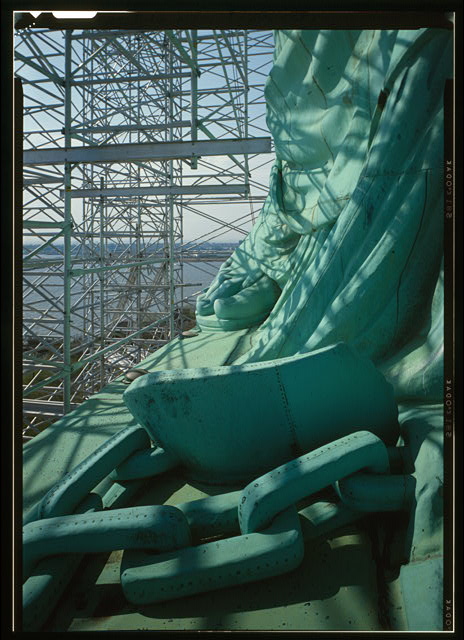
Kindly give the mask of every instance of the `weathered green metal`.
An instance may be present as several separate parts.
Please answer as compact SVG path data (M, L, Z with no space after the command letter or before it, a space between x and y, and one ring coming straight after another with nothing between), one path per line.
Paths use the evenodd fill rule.
M110 474L111 479L124 482L128 480L139 479L155 476L173 468L179 465L179 460L174 456L159 447L144 449L133 454L113 470Z
M304 355L267 362L209 368L162 371L145 375L132 382L123 395L124 401L139 424L145 427L153 440L169 453L177 457L188 472L208 483L240 483L254 478L280 464L357 430L366 429L378 435L388 444L394 444L398 438L397 408L391 387L367 359L359 357L348 345L341 344Z
M248 326L258 325L264 321L273 307L281 292L277 284L272 280L262 275L258 280L242 290L243 282L237 278L231 278L224 282L213 285L199 296L197 304L197 321L200 326L205 329L236 330ZM211 314L214 308L214 315Z
M339 483L340 494L350 503L369 511L388 503L402 509L409 507L411 514L404 557L426 563L418 572L406 564L401 571L401 587L410 611L409 628L442 628L441 605L417 606L417 574L433 580L434 603L442 603L443 491L443 338L443 130L445 81L452 76L452 32L441 28L392 31L277 31L274 65L266 86L267 120L276 147L276 162L271 174L269 196L252 231L221 270L209 289L197 301L197 321L204 330L224 319L221 330L234 330L232 314L242 326L252 326L259 310L269 315L254 333L248 349L241 352L234 362L241 365L307 352L343 340L368 357L394 387L395 398L404 403L403 416L401 434L411 454L412 475L373 479L370 486L360 475ZM269 279L279 285L281 292L270 310L260 289ZM368 496L376 485L378 502ZM435 554L438 561L426 565Z
M151 553L184 548L176 554L158 555L155 560L131 553L122 568L121 582L126 598L135 603L159 602L168 599L265 578L291 570L304 558L300 527L298 523L296 538L292 526L281 531L281 519L286 520L290 509L296 512L293 504L360 468L366 468L376 472L389 470L389 455L381 440L369 432L358 432L278 468L255 481L241 492L234 492L180 505L176 508L160 506L113 510L99 515L79 514L35 520L25 526L23 532L23 568L26 581L24 598L30 609L36 612L36 603L44 600L51 584L43 579L29 587L32 568L49 555L72 554L71 567L77 562L76 553L93 553L121 549L149 549ZM48 494L37 512L39 516L62 512L66 505L72 510L82 499L82 490L92 486L108 474L108 465L117 462L125 445L129 451L140 445L140 426L127 428L111 438L91 456L83 462ZM340 513L327 513L321 517L316 510L321 506L316 504L304 515L315 514L323 525L356 520L357 510L343 508ZM192 524L196 539L240 531L243 535L190 548ZM28 613L28 628L35 628L34 615ZM252 533L264 528L259 534ZM101 469L96 467L102 461Z
M34 566L23 571L27 578L23 584L22 595L22 615L23 631L34 631L41 628L61 595L61 590L65 588L73 576L82 559L82 554L75 553L68 556L64 562L61 556L47 558ZM100 496L92 494L85 498L76 510L76 513L92 514L101 510L103 505Z
M413 508L415 491L415 480L412 475L384 475L360 473L356 473L350 477L339 480L335 483L338 496L348 506L357 511L371 512L390 511L409 511Z
M127 599L134 604L144 604L163 601L234 585L246 583L261 578L269 578L292 570L301 563L304 553L304 547L299 519L295 507L291 507L277 516L271 526L259 533L237 536L182 549L180 551L154 555L149 555L133 551L124 553L121 569L121 585Z
M117 434L128 426L137 425L122 399L122 394L127 388L124 375L77 407L67 419L60 419L23 447L23 512L26 517L48 491L76 466L92 454L112 436ZM174 340L162 349L151 354L140 366L152 372L165 369L180 369L184 367L214 367L224 364L246 336L246 330L238 332L226 333L217 333L208 336L204 333L187 340Z
M389 468L389 455L383 442L371 433L361 431L340 439L280 467L255 480L241 492L233 492L182 505L178 507L153 506L114 510L99 515L79 514L36 520L25 525L23 532L23 567L25 580L42 558L55 554L98 553L102 551L144 549L159 552L155 559L130 552L121 569L121 585L128 600L137 604L157 602L270 577L293 569L301 562L304 553L299 522L294 504L359 469L366 469L376 472L387 472ZM69 497L69 488L74 489L76 484L91 486L91 466L87 459L49 494L51 498L42 506L53 513L60 512L67 503L72 510L77 500L76 495ZM103 461L104 476L111 459L117 461L118 450L132 437L131 449L139 445L140 427L128 427L126 437L114 436L91 457L93 462ZM191 548L191 523L195 526L196 537L242 532L237 536ZM326 514L330 517L319 518L325 526L329 521L339 524L338 514ZM356 509L351 509L347 519L346 509L340 513L344 521L357 519ZM93 485L103 477L93 475ZM35 600L45 597L39 590ZM290 515L297 524L287 523ZM43 583L42 591L46 591L47 584ZM281 520L286 522L284 532ZM390 504L383 507L391 510Z
M365 515L362 511L358 511L349 507L342 502L331 502L322 500L319 500L299 510L300 519L302 526L303 535L305 542L317 538L332 534L347 525L355 522L360 519Z
M237 492L180 505L191 527L198 523L196 535L220 534L221 525L235 534L238 517L243 534L161 555L125 552L120 581L127 599L137 606L266 577L259 562L268 561L274 574L303 562L301 522L309 518L309 536L314 530L358 519L363 511L412 510L403 555L412 562L400 569L401 588L407 611L403 628L440 630L440 614L428 605L422 579L431 578L434 599L440 600L442 537L442 414L430 401L441 401L441 230L436 214L442 195L442 92L451 57L451 39L446 31L421 29L413 31L278 32L274 69L267 87L269 124L278 150L269 197L252 232L198 302L199 335L162 351L156 364L170 370L148 374L134 381L124 392L124 401L137 421L163 449L136 454L127 465L165 455L181 464L195 482L241 484L264 472L239 495L247 499L235 516L233 505ZM414 467L397 476L361 474L339 479L373 463L367 449L379 452L377 472L387 471L390 458L385 443L406 445ZM283 512L289 505L335 481L342 504L317 502L305 508L303 517L282 526L284 518L295 518L295 507ZM223 328L232 334L220 357L195 362L195 369L173 370L172 355L185 367L196 347L218 346ZM375 433L356 435L367 446L351 452L348 434L361 429ZM234 327L252 326L259 314L270 316L258 328L234 337ZM343 568L339 562L330 587L341 588L336 578ZM409 403L402 407L399 424L395 397ZM275 516L269 530L256 533ZM421 109L410 108L422 97ZM119 403L127 420L131 414Z
M54 556L49 556L38 562L33 568L29 576L23 585L23 610L22 623L24 631L37 631L42 627L62 596L82 562L84 557L82 553L73 553L66 553L65 559L62 555ZM75 514L91 514L106 509L115 509L124 506L133 501L138 485L131 484L121 485L115 482L108 487L107 483L102 483L75 508Z
M414 389L416 397L441 399L441 323L438 310L430 327L426 318L436 284L439 290L442 249L443 139L443 94L446 77L452 75L452 40L450 32L439 28L396 31L277 31L274 65L266 85L267 120L276 148L276 162L271 174L269 194L253 229L196 304L198 325L207 327L224 319L223 329L252 324L260 311L269 315L256 332L252 345L240 362L262 361L314 350L339 341L348 342L386 371L395 371L395 392L404 398ZM270 307L263 291L271 280L281 288ZM415 369L412 381L402 363ZM427 358L426 347L435 355ZM421 109L415 108L420 95Z
M35 564L45 557L52 555L79 553L98 553L121 549L148 549L159 552L169 551L187 546L191 543L190 529L183 513L174 507L163 505L115 509L97 514L77 514L58 517L52 517L32 522L26 525L23 530L23 575L27 578Z
M218 535L227 536L236 535L240 534L240 530L237 507L241 493L241 491L233 491L175 505L184 513L189 525L193 540L197 542L203 538L213 537Z
M237 536L241 534L239 516L239 508L243 490L237 490L177 504L176 507L183 512L188 522L193 541L196 545L203 539L219 536ZM364 515L362 511L358 511L341 502L329 502L325 500L315 499L317 500L304 507L298 509L301 523L303 527L303 536L305 540L314 538L335 530L355 521Z
M314 450L272 470L248 484L241 493L238 510L241 534L258 531L268 525L279 512L305 498L362 469L366 469L379 473L387 473L389 469L388 455L384 444L379 438L366 431L358 431ZM370 491L371 500L375 499L373 491Z
M26 524L34 520L69 514L73 512L80 502L85 499L91 490L100 482L117 466L135 451L149 446L150 442L146 433L139 425L126 427L105 442L101 446L61 479L56 485L49 490L26 520Z
M354 470L365 468L375 472L388 472L389 458L386 448L378 438L367 432L358 432L273 470L249 484L245 489L177 505L186 517L196 546L158 555L130 551L125 553L121 567L121 584L128 601L138 604L158 602L262 579L291 570L301 562L303 555L299 534L295 537L293 530L300 531L301 522L307 522L303 539L308 540L360 518L363 511L340 503L315 502L302 510L299 525L295 519L294 503L315 493L341 477L352 474ZM397 493L387 502L384 495L377 511L398 509ZM201 538L231 535L235 536L201 544ZM367 493L371 501L375 500L376 482ZM364 474L364 485L369 486L369 474Z

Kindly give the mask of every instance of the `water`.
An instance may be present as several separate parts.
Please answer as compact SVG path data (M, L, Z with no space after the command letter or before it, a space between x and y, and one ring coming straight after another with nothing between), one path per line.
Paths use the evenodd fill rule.
M201 286L189 286L183 287L183 297L191 296L200 290L210 285L210 284L222 263L220 262L207 262L209 263L200 262L198 263L184 263L184 281L186 284L191 283L201 283Z
M48 276L40 288L44 295L28 288L28 294L24 297L23 316L25 324L29 324L34 319L40 318L47 309L47 315L62 319L63 300L59 298L63 296L63 279L59 276ZM177 288L176 293L176 302L183 300L185 304L195 307L196 294L211 283L222 262L205 262L191 263L184 263L183 272L183 280L186 285L191 285ZM79 306L83 291L84 290L77 279L71 290L71 307ZM71 335L77 335L82 334L83 320L77 313L72 315L72 322ZM36 278L33 271L24 273L30 282L34 282ZM44 327L34 329L37 333L41 334ZM122 285L126 281L121 275L119 279ZM56 308L52 305L56 304Z

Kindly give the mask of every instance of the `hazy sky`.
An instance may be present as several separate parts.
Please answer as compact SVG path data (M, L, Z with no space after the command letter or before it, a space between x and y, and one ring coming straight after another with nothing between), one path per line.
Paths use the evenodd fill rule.
M43 131L27 137L25 146L43 148L54 146L63 147L64 91L60 85L45 76L41 69L64 77L64 57L63 52L64 36L62 32L36 33L32 39L19 34L14 35L18 56L16 67L19 76L36 84L24 84L25 106L31 108L24 121L24 132ZM251 211L258 213L267 186L273 154L249 157L249 168L251 175L251 193L255 200L251 203L202 203L190 200L183 209L183 232L185 242L199 237L228 241L243 240L244 234L240 231L222 228L221 224L212 220L212 216L247 231L251 225ZM237 131L232 129L234 115L241 107L241 99L230 102L230 95L226 90L223 67L219 64L228 51L219 51L213 37L199 43L199 61L204 64L198 83L199 97L198 118L205 121L211 133L219 137L236 137ZM272 62L272 33L266 32L268 37L249 49L248 76L250 86L249 99L252 103L249 108L249 137L269 136L265 121L265 110L262 87ZM134 111L139 110L139 121L156 122L159 117L153 107L157 96L156 87L146 81L138 103L128 99L125 83L119 97L112 93L110 108L112 112L110 128L119 123L137 121ZM199 176L217 171L232 170L238 177L224 176L219 181L225 183L243 183L243 176L228 156L212 156L201 159L197 170L191 170L183 163L184 184L189 184ZM85 112L86 105L79 87L72 87L72 123L77 127L89 117ZM126 73L127 58L114 56L114 63L106 72L110 78L112 73L119 77ZM63 184L51 185L41 203L54 202L59 209L60 203L57 191L63 189ZM225 71L234 89L240 89L240 70L230 64ZM73 168L73 188L87 187L82 180L90 175L87 164L84 177L79 168ZM101 85L93 100L99 109L108 98L107 85ZM73 40L73 70L81 64L82 52L78 40ZM78 225L82 219L82 200L72 199L73 218ZM25 207L33 206L36 193L25 193ZM38 168L40 172L62 172L62 166ZM139 186L152 186L152 179L148 173L140 181ZM216 108L221 121L217 124L207 119ZM127 137L110 138L107 143L136 141ZM190 117L189 108L175 115L187 121ZM202 92L211 87L219 87L215 95L207 95ZM77 136L72 142L73 146L81 146L85 142ZM190 133L189 128L183 128L182 139L188 140ZM31 58L31 66L20 59L21 55ZM208 139L204 132L198 131L198 139ZM95 66L95 73L105 73L104 68ZM188 108L189 94L181 99ZM189 76L182 87L189 89ZM118 178L116 173L110 178L117 183ZM200 31L199 36L212 34ZM145 65L150 68L145 58L141 58ZM209 219L200 216L198 212L204 213ZM243 164L243 156L236 158ZM78 69L75 78L83 72ZM81 131L88 125L82 124Z

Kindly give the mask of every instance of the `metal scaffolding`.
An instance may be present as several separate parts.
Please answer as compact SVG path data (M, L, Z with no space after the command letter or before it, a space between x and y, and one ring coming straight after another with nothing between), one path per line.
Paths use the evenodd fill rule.
M18 31L15 37L16 76L22 80L24 97L23 300L24 370L24 438L30 438L183 330L191 322L195 295L212 278L218 265L231 251L209 244L232 236L234 240L246 234L266 194L272 143L265 124L263 87L272 60L272 32L239 30L182 31L88 30L61 31L31 28Z

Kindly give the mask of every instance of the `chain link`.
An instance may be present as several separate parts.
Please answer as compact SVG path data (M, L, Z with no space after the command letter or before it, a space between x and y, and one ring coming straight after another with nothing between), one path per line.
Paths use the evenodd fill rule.
M135 604L147 604L272 577L296 568L304 557L304 537L301 524L305 518L312 523L311 536L359 518L363 512L404 509L410 505L414 492L412 476L389 476L389 454L383 442L369 431L358 431L283 464L249 483L244 489L172 506L135 507L101 512L94 518L87 514L62 515L64 511L82 500L84 490L88 490L125 460L129 469L132 459L154 457L147 447L146 433L139 427L130 427L110 439L47 494L37 512L43 517L26 525L24 539L26 575L38 560L51 554L73 552L85 553L124 549L120 579L126 599ZM316 502L298 513L295 504L330 486L334 486L341 502L336 504ZM102 462L103 469L91 469Z
M276 515L287 507L356 472L363 468L385 473L389 471L389 459L386 447L378 437L367 431L359 431L347 436L340 438L309 453L283 464L250 483L243 490L238 509L241 533L257 531L267 526Z
M61 481L52 487L43 498L27 515L24 520L24 524L36 520L69 514L73 512L79 504L101 480L108 476L111 472L136 451L150 446L150 440L145 430L138 425L127 427L107 440L72 470L63 477Z

